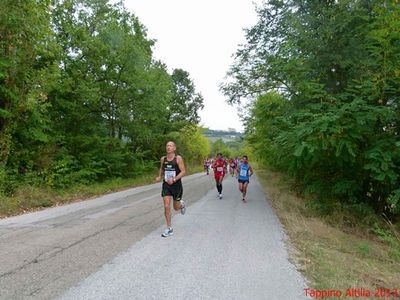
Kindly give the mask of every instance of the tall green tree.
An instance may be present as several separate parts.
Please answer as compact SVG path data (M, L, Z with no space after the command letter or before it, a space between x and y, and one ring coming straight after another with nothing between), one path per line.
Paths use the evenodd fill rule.
M203 102L203 96L196 91L194 83L190 77L190 75L188 72L181 69L175 69L171 76L173 84L173 87L171 103L169 107L169 115L168 119L179 128L189 125L196 125L199 123L200 119L198 112L204 107Z
M58 69L56 57L59 50L54 41L51 29L50 1L37 1L33 0L21 1L12 1L6 0L0 2L0 167L8 169L15 173L17 169L24 172L27 167L32 167L44 153L45 145L49 139L50 120L48 114L49 107L48 94L54 84L58 74Z
M290 172L307 191L318 194L319 198L328 201L335 198L348 203L369 203L379 212L385 211L395 213L400 211L399 172L400 163L398 147L398 114L400 33L399 34L400 7L397 1L356 1L350 0L328 1L276 1L266 1L258 10L259 22L247 32L248 43L237 51L236 59L229 72L229 81L220 87L233 104L248 96L254 100L246 128L250 140L261 158L281 169Z
M64 49L64 54L61 60L62 74L59 89L55 90L53 96L53 116L62 148L56 166L68 164L64 171L74 171L85 169L81 174L91 180L115 176L124 176L140 169L145 156L154 157L154 145L158 140L167 121L165 116L171 82L163 64L153 61L151 48L153 42L147 39L145 29L136 17L126 11L120 4L111 5L106 1L88 0L86 1L64 1L59 3L54 14L54 22L56 27L57 39Z
M195 89L187 71L177 70L169 74L165 65L152 57L153 41L148 38L144 26L135 15L127 11L121 2L113 4L106 0L6 1L0 3L0 98L0 193L6 189L12 192L17 183L24 181L30 184L45 184L57 188L76 183L88 183L115 177L135 176L156 166L168 133L182 133L188 153L195 161L201 151L194 146L198 143L203 144L196 127L199 121L198 110L202 108L202 97Z

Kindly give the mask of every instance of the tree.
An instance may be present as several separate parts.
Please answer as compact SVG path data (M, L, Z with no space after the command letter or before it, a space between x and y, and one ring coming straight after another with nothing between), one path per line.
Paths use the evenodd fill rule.
M204 131L204 128L191 126L183 128L178 132L173 132L167 135L168 139L173 140L177 144L177 148L179 152L184 158L186 162L190 165L201 165L206 157L209 157L211 150L211 146L207 138L203 135Z
M153 159L157 152L154 146L158 144L167 120L165 116L171 87L171 80L164 65L153 60L151 48L153 41L147 39L145 29L136 17L127 12L121 4L111 5L106 1L87 0L72 0L59 3L55 10L54 21L58 42L64 50L61 60L61 76L58 89L52 93L53 117L58 139L57 144L62 145L54 165L56 170L58 165L65 165L65 157L69 157L66 172L80 173L85 179L78 176L76 180L94 180L137 173L143 168L145 158Z
M239 102L245 96L253 99L252 108L246 122L247 137L260 157L277 167L292 174L306 191L314 193L328 202L333 199L349 203L366 203L371 205L379 212L399 212L400 159L398 148L398 115L400 32L395 28L399 28L400 8L397 1L277 1L267 1L258 9L259 23L247 31L247 44L237 51L236 59L229 72L227 82L220 87L232 103Z
M226 157L231 157L232 155L232 154L229 148L226 144L222 139L217 139L212 145L212 155L215 156L219 153Z
M7 167L15 172L19 167L20 171L33 164L42 153L44 144L49 140L48 130L49 124L48 111L49 107L48 96L49 91L53 86L58 73L55 57L58 50L51 33L50 26L50 1L26 1L22 2L5 0L1 2L0 7L0 112L0 167Z
M199 135L196 126L199 121L198 110L202 108L203 98L196 91L187 71L177 70L170 76L165 65L152 57L153 41L147 38L146 30L137 17L126 10L122 3L111 4L106 0L66 0L44 1L31 0L14 2L6 0L0 4L0 160L0 191L7 189L11 192L21 182L63 188L75 183L89 183L115 177L135 176L154 167L159 159L160 145L164 143L165 135L171 132L179 132L185 139L186 148L195 161L203 150L197 149L197 143L206 147Z
M196 92L194 83L190 78L188 72L181 69L175 69L171 76L173 84L173 89L171 103L169 106L169 121L174 124L177 128L181 128L188 125L196 125L200 122L200 118L197 112L204 107L203 102L203 98L201 94Z

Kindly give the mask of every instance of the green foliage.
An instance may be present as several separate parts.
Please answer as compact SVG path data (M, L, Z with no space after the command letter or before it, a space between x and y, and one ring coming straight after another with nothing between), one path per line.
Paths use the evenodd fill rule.
M198 161L210 151L208 143L196 127L199 121L198 110L203 108L203 98L196 90L188 72L178 69L169 75L166 65L152 57L153 41L147 38L145 26L122 6L122 2L111 4L105 0L8 1L4 0L0 5L0 193L11 195L24 185L65 189L78 184L89 184L114 178L130 178L139 176L154 169L164 149L165 135L179 131L185 153L190 161Z
M359 252L362 257L367 257L371 255L372 249L371 244L367 241L362 241L356 246L357 251Z
M196 93L194 84L190 78L189 73L181 69L175 69L171 76L173 83L173 93L169 109L170 115L169 113L168 121L169 121L179 128L189 125L197 125L200 120L198 113L198 111L204 107L203 103L203 99L202 94Z
M0 168L0 196L12 196L14 193L16 188L16 184L15 177L7 174L5 169L1 167Z
M201 165L205 157L209 157L211 148L209 141L203 136L204 129L200 127L191 126L182 129L178 132L173 132L167 135L167 138L175 142L177 146L177 152L183 157L186 164Z
M226 143L221 139L217 139L212 145L212 156L216 156L218 153L222 153L223 156L228 157L232 157L232 153L230 149Z
M400 189L397 189L393 191L392 192L390 195L387 200L389 207L390 211L395 214L400 214Z
M52 37L51 26L51 17L48 9L51 1L26 1L20 2L5 0L0 3L0 100L0 165L15 168L27 163L26 159L36 160L41 154L41 148L49 139L48 133L50 120L48 115L49 105L47 95L54 86L58 73L56 57L59 49ZM32 155L26 156L28 147Z
M384 226L377 224L379 223L375 223L372 228L373 232L377 235L379 239L385 242L391 246L390 256L395 259L395 260L400 261L400 239L398 235L396 237L395 232L394 232L388 228L382 227Z
M235 62L228 74L231 78L227 84L222 85L222 90L232 102L240 102L243 97L254 97L246 124L246 136L259 160L291 174L304 192L316 195L319 203L312 203L328 213L334 209L333 203L340 203L348 207L352 205L371 206L379 213L385 212L394 216L399 214L400 156L399 143L400 45L400 7L397 1L362 1L343 0L339 1L268 1L258 8L259 23L246 32L248 43L238 50Z

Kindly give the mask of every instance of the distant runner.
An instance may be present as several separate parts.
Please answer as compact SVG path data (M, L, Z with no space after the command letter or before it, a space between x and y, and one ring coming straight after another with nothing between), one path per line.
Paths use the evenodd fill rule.
M167 237L173 235L173 229L171 223L171 211L170 206L172 197L173 201L173 206L175 211L180 210L182 215L186 212L185 202L182 200L183 190L181 179L186 174L184 162L181 156L175 154L176 146L174 142L170 141L166 144L166 149L167 155L162 157L160 161L160 166L159 175L156 179L156 181L160 181L163 177L162 191L161 196L162 194L164 205L164 210L167 227L162 234L162 237Z
M237 164L235 159L230 159L229 162L229 171L232 177L233 177L237 167Z
M253 170L251 166L248 163L248 158L245 154L242 159L240 163L237 168L238 179L239 185L239 189L242 194L242 200L245 204L247 202L246 199L247 187L249 183L250 176L253 174Z
M214 175L216 183L217 190L219 195L218 194L219 199L222 199L222 188L223 190L222 183L223 179L227 171L227 166L226 162L223 158L221 153L218 153L216 158L214 161L212 166L214 170Z
M210 158L206 158L204 161L204 168L206 172L207 175L209 175L209 168L211 164L211 163L209 159Z

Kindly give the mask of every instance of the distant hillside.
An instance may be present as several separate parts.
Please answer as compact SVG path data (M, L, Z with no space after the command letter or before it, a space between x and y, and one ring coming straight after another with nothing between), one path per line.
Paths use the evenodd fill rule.
M242 133L234 131L236 130L232 130L234 129L226 131L222 130L211 130L209 129L204 132L204 136L210 140L212 142L213 142L218 139L222 139L225 142L233 141L242 136Z

